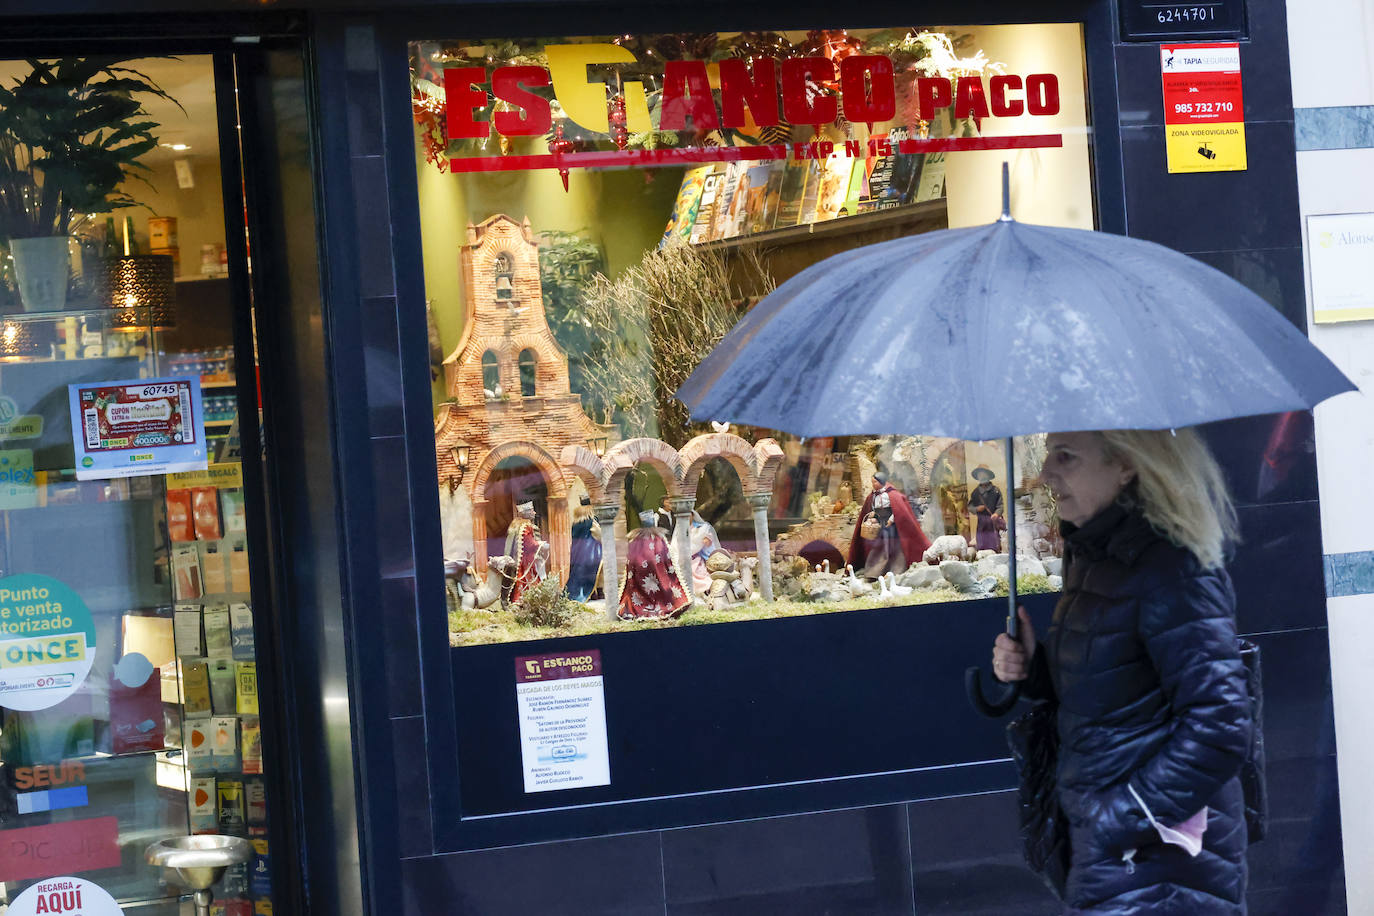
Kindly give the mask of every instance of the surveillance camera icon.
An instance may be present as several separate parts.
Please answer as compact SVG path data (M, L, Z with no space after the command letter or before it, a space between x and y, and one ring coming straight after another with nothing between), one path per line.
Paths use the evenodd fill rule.
M1204 144L1197 149L1198 154L1209 160L1213 160L1217 158L1217 153L1209 148Z

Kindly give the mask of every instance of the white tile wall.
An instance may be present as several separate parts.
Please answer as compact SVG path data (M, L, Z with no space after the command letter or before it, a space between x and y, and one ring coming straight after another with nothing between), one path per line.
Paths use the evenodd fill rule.
M1374 550L1374 489L1369 483L1374 463L1374 322L1312 325L1309 276L1308 309L1310 337L1363 391L1342 395L1316 408L1316 440L1324 553L1328 554ZM1374 914L1374 760L1374 729L1369 728L1369 703L1374 687L1374 594L1327 599L1348 912ZM1288 10L1294 103L1298 107L1374 104L1373 53L1374 0L1290 0ZM1306 251L1306 215L1374 211L1374 149L1298 152L1297 157L1300 202Z
M1309 326L1311 339L1362 389L1361 393L1341 395L1316 408L1317 451L1324 553L1374 550L1374 488L1369 485L1370 471L1374 466L1374 321ZM1374 149L1298 152L1297 157L1300 205L1304 219L1309 214L1374 211Z
M1352 914L1374 914L1374 778L1374 729L1370 728L1369 699L1374 680L1374 652L1369 651L1374 642L1374 594L1328 599L1329 639L1331 656L1344 860L1348 912Z
M1374 65L1369 52L1374 43L1374 0L1289 0L1287 12L1294 107L1320 107L1374 104Z

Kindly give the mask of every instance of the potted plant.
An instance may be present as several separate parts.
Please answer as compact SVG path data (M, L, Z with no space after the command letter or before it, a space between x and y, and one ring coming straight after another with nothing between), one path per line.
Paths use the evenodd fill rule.
M68 237L88 215L138 205L120 186L147 167L137 160L156 146L156 122L150 120L141 100L150 95L178 104L143 73L120 65L124 58L92 57L45 61L29 59L31 73L0 89L0 230L13 258L16 278L25 308L33 312L60 309L65 304L68 270Z

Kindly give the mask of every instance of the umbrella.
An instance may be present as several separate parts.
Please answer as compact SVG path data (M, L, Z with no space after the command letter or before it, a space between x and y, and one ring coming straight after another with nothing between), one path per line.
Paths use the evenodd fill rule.
M1003 216L988 226L934 232L861 247L827 258L793 277L756 305L711 352L676 393L697 420L726 420L810 437L854 435L936 435L971 440L1005 439L1009 482L1014 480L1011 436L1049 431L1177 427L1242 416L1304 409L1355 387L1308 339L1266 302L1238 282L1193 258L1149 242L1099 232L1021 224L1010 217L1006 165L1003 167ZM994 705L984 703L976 669L969 669L970 697L983 712L1000 715L1014 704L1015 690ZM1009 526L1009 634L1016 636L1015 524Z

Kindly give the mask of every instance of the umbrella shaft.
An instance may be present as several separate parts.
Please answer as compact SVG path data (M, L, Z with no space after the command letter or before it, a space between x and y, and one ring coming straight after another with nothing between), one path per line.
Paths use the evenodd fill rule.
M1017 608L1017 564L1015 487L1014 437L1006 437L1004 446L1006 465L1005 469L1007 497L1005 503L1007 516L1008 548L1008 604L1007 633L1014 638L1019 638Z

